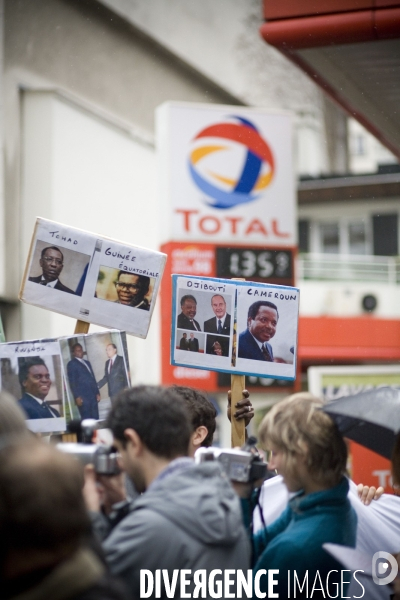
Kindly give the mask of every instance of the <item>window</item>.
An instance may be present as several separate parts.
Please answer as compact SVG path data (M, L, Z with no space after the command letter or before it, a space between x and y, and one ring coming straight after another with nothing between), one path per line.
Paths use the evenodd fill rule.
M310 221L306 220L300 219L298 225L298 236L299 242L298 246L299 248L299 252L309 252L309 247L310 243L309 237L310 225Z
M348 239L349 253L359 255L366 254L366 229L365 224L362 220L357 222L350 222L348 225Z
M379 214L373 215L373 237L374 255L389 256L394 256L398 255L399 248L398 241L398 222L399 218L397 213L392 214Z
M339 224L334 222L330 223L321 223L320 226L321 251L324 253L335 254L339 253Z
M363 134L355 134L352 141L353 142L352 146L353 154L357 156L362 156L366 154L366 136Z
M357 255L365 255L371 253L370 234L369 219L359 219L351 218L342 218L335 221L323 221L315 224L317 235L315 239L315 244L311 244L310 250L326 254Z

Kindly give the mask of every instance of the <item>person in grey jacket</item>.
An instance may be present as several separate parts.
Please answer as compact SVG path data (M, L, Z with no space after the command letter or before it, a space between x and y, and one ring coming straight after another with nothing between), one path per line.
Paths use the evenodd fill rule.
M110 412L107 423L114 435L115 444L121 455L122 466L142 496L129 505L126 516L109 532L105 519L99 511L99 500L93 471L87 468L84 492L87 506L91 511L94 530L103 539L102 546L112 573L121 577L128 585L132 598L139 598L143 593L140 583L140 569L148 569L154 576L157 569L167 569L171 577L173 569L189 569L192 575L197 570L229 569L246 571L249 567L250 551L246 533L242 525L239 501L228 480L223 476L220 466L215 463L194 464L187 456L191 430L189 416L183 400L173 389L153 386L138 386L119 394ZM179 578L174 595L180 597ZM162 583L161 598L167 598L166 591ZM186 591L194 585L192 580Z

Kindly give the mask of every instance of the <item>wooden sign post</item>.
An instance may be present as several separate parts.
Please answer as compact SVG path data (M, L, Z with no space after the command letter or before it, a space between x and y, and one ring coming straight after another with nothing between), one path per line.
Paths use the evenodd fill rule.
M231 375L231 442L232 448L237 447L241 447L245 442L245 423L244 419L236 420L233 416L235 410L235 406L237 402L243 399L242 393L245 388L245 375Z
M243 396L242 393L245 388L245 375L231 375L231 444L232 448L239 446L240 448L245 442L245 423L244 419L237 421L233 416L235 406L238 401L242 400ZM236 360L237 352L237 334L236 327L235 325L233 339L233 350ZM232 278L233 281L245 281L245 278Z
M87 334L89 330L90 325L91 324L84 321L78 320L77 320L74 332L76 334Z

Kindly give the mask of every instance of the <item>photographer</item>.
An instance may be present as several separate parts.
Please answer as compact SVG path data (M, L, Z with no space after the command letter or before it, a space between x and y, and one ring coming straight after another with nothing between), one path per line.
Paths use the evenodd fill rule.
M75 459L60 452L23 431L17 432L18 416L7 409L9 433L0 437L0 532L1 541L0 572L1 600L128 600L120 583L110 576L97 556L87 545L87 534L89 523L82 496L83 475L81 467ZM0 413L4 414L2 397Z
M192 458L199 447L210 447L213 443L213 438L216 426L217 409L204 393L194 388L175 385L171 387L184 401L189 415L191 427L191 433L188 451L188 456ZM103 521L104 537L120 519L126 515L127 503L136 498L138 493L130 479L126 477L125 473L112 477L95 474L93 469L87 467L87 472L91 474L92 478L96 477L97 489L100 495L102 512L109 518ZM233 415L236 420L244 420L246 428L254 416L254 410L249 399L249 393L246 389L242 391L243 398L236 403ZM230 394L228 391L228 417L231 421Z
M278 584L274 589L282 599L291 597L288 585L288 572L296 571L299 582L303 582L306 575L313 585L317 572L324 583L331 570L330 583L334 591L336 583L340 585L341 565L323 550L322 545L327 542L355 547L357 518L347 497L349 485L345 476L347 453L345 442L330 417L321 411L322 402L307 395L298 394L278 402L263 419L259 431L260 440L263 446L270 451L269 469L274 470L282 476L288 491L295 494L282 514L276 521L253 536L254 560L254 574L261 569L279 569ZM248 485L236 489L243 498L248 498L251 492ZM250 501L245 499L243 505L245 521L249 521ZM267 593L267 578L264 574L261 578L260 590ZM330 597L316 590L312 598Z
M157 569L172 569L211 570L216 566L221 569L247 569L249 564L249 549L245 531L240 524L240 506L236 495L217 464L196 465L187 457L191 432L188 413L183 400L173 389L150 386L139 386L122 392L116 399L108 418L108 423L114 435L115 444L121 455L122 466L142 496L130 505L128 513L103 540L103 549L112 572L122 577L128 585L133 598L140 597L140 569L148 569L154 573ZM105 536L104 518L99 511L100 505L94 479L88 472L84 492L87 506L92 512L92 522L99 535ZM161 597L166 597L163 588Z

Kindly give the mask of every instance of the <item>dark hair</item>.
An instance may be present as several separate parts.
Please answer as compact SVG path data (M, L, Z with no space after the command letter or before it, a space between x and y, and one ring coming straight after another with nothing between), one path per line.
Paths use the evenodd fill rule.
M111 345L115 350L117 350L117 346L113 343L109 343L109 344L106 345L109 346Z
M181 308L182 307L186 300L191 300L195 302L197 306L197 301L195 297L192 295L183 295L180 301Z
M190 418L183 399L172 389L159 386L150 386L142 385L121 391L115 399L107 420L108 426L112 431L115 438L125 447L126 441L124 433L127 428L134 429L149 451L157 456L170 459L180 456L187 456L191 433Z
M72 345L74 346L71 347L71 351L74 352L75 348L79 346L83 351L83 347L82 344L81 344L78 342Z
M29 370L31 367L39 365L40 366L45 366L48 371L48 369L43 359L37 356L38 357L31 357L24 359L20 361L19 368L18 377L19 381L22 391L24 391L23 382L27 381Z
M41 252L41 259L43 258L46 251L50 249L58 251L61 255L62 256L62 260L64 260L64 256L60 249L58 247L54 246L44 248Z
M200 425L206 427L208 433L201 445L207 447L211 446L213 441L213 437L216 427L216 419L217 413L216 409L210 400L201 392L191 387L173 385L172 389L177 392L184 401L191 417L192 432L196 430Z
M12 549L22 553L26 550L41 550L52 551L55 557L71 555L79 546L83 536L90 526L82 495L83 479L83 469L76 460L58 451L54 447L34 439L22 438L9 444L0 451L0 536L6 553Z
M248 318L255 319L259 311L260 307L265 306L271 308L275 310L277 314L277 318L279 319L279 315L278 310L276 305L269 301L257 301L250 305L249 309L248 310Z
M25 417L26 417L22 409L12 396L4 391L0 391L0 436L13 434L20 435L28 434Z
M140 288L140 295L144 297L148 292L149 291L150 283L150 279L148 276L140 275L126 271L120 270L117 277L118 282L121 275L130 275L135 276L139 279L138 280L137 282Z

